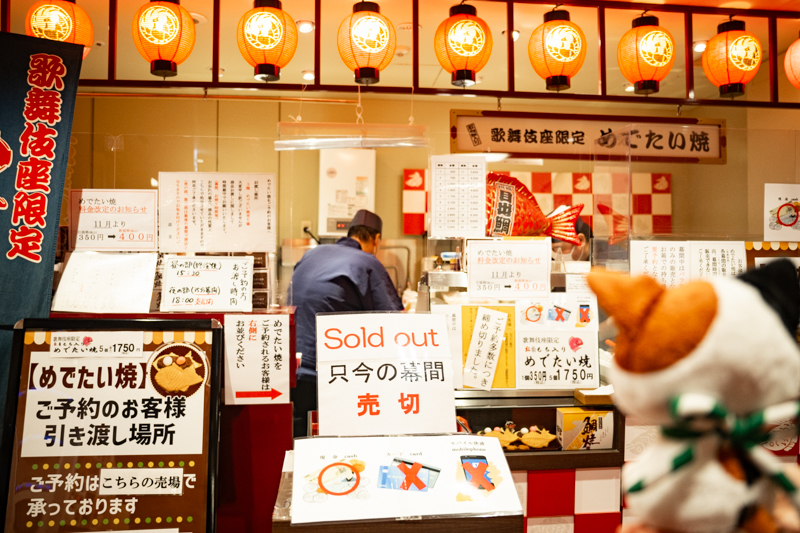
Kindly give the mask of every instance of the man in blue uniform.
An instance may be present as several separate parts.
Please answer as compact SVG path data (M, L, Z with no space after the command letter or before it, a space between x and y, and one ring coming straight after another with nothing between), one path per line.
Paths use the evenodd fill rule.
M296 306L296 350L302 354L302 363L297 372L297 386L293 392L292 400L294 404L294 437L305 436L307 432L307 412L317 408L316 336L316 314L327 312L400 311L403 307L397 291L384 267L376 258L382 231L382 222L379 216L367 210L359 210L351 222L347 237L340 239L336 244L319 246L307 252L296 266L292 278L292 305Z

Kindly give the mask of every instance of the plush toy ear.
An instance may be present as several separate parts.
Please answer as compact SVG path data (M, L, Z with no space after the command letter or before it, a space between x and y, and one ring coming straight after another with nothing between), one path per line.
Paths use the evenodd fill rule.
M605 272L593 272L587 276L588 283L593 292L597 295L598 303L610 316L614 317L615 322L622 331L631 333L637 331L645 321L648 314L665 290L657 281L648 276L640 276L632 278L622 274Z

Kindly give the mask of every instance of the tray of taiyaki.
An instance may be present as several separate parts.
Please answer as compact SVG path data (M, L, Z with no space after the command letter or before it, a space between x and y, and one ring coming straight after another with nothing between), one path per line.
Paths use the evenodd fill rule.
M477 432L477 435L494 437L498 439L503 449L508 452L552 451L561 449L554 433L545 428L534 425L518 428L513 421L507 421L503 427L497 426L493 428L487 427L482 430Z

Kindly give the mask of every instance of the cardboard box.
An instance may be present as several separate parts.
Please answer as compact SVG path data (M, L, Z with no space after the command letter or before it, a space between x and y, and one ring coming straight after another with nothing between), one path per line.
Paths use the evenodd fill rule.
M611 449L613 445L614 429L614 412L609 410L599 410L579 407L557 408L557 420L556 435L563 450Z
M581 403L585 405L613 405L614 403L612 395L603 393L597 393L598 389L574 389L574 398Z

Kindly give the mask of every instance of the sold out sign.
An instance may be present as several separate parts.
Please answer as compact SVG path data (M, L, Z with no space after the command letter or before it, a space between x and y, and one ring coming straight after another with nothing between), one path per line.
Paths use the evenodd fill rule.
M346 359L362 359L412 356L416 359L424 359L437 358L448 359L450 355L447 340L446 324L442 316L434 315L421 315L398 313L361 313L357 314L317 314L317 358L319 362Z

